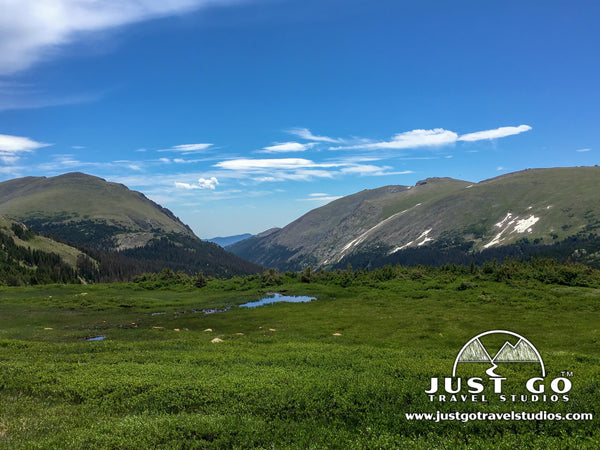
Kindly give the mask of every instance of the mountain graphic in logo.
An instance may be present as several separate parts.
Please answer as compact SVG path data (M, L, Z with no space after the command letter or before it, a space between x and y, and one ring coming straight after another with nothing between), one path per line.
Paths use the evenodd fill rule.
M539 362L540 359L533 347L529 344L521 339L515 346L511 345L507 340L504 345L493 359L493 362Z
M467 347L463 349L458 358L460 362L494 362L483 345L478 339L474 339Z
M539 353L530 341L514 332L503 330L492 330L480 334L474 337L466 343L456 357L453 369L453 376L456 376L456 370L459 363L486 363L492 366L485 372L491 377L500 377L493 371L498 367L498 363L536 363L540 364L542 376L545 376L545 369L544 364ZM502 346L497 352L494 357L489 356L494 352L490 352L481 341L480 338L490 335L504 335L512 336L512 341L515 337L519 339L513 346L507 338Z

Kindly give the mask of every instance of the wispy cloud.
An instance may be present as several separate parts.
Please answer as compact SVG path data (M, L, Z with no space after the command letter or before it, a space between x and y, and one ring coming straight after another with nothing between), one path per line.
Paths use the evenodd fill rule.
M361 164L345 161L315 162L311 160L300 158L260 159L251 159L243 158L223 161L214 165L218 168L236 172L240 175L250 178L256 182L270 182L290 180L305 181L317 178L332 178L336 176L352 175L367 176L380 176L412 173L411 171L395 172L390 171L392 167L386 166L382 167L368 164Z
M342 141L340 140L325 136L319 136L315 135L307 128L296 127L285 131L291 134L295 135L303 139L316 142L321 142L338 143Z
M577 152L588 152L592 149L588 148L584 148L575 150Z
M310 160L301 158L258 159L257 159L240 158L218 162L215 166L224 169L239 171L261 171L273 169L292 169L305 168L324 167L324 165L316 163ZM335 164L328 164L327 167L333 166Z
M116 0L90 1L64 0L20 0L18 1L3 1L0 17L0 74L12 74L29 68L40 61L56 57L65 46L84 37L85 33L97 32L125 25L187 12L204 7L238 3L240 0L223 0L218 2L214 0Z
M96 171L100 170L123 171L129 171L141 172L145 170L149 164L156 164L156 161L139 161L125 160L103 161L83 161L79 159L80 154L76 155L72 154L54 154L50 156L50 160L33 166L33 170L51 173L61 173L67 170Z
M197 184L192 184L181 182L174 182L176 188L190 190L202 189L203 190L214 190L219 183L216 177L212 177L208 179L204 178L199 178Z
M349 149L405 149L423 147L437 146L444 145L456 142L458 135L454 132L440 128L430 130L418 129L397 134L389 141L371 142L365 142L348 146L333 147L332 150Z
M527 125L522 125L515 127L502 127L494 129L465 134L460 136L455 132L441 128L429 129L417 129L410 131L399 133L393 136L391 140L385 141L364 141L357 144L333 147L329 150L367 149L371 150L394 149L398 150L405 149L413 149L425 147L438 147L453 144L459 141L473 142L476 141L496 139L518 134L531 130L532 128Z
M38 142L26 137L8 135L0 134L0 160L7 164L13 164L25 153L33 152L34 150L52 145L47 143Z
M495 129L476 132L463 135L458 138L459 141L466 141L471 142L475 141L496 139L518 134L528 131L532 129L532 127L528 125L519 125L521 126L514 127L510 126L506 127L502 127Z
M341 173L346 174L352 174L362 176L376 176L399 175L410 174L414 172L409 170L403 171L396 171L398 172L391 171L393 168L389 166L384 166L382 167L374 165L351 165L353 166L345 167L341 168Z
M243 158L219 162L214 166L235 173L238 177L248 179L253 183L289 181L306 181L321 178L333 178L334 174L330 169L341 166L337 163L317 163L311 160L300 158L258 159L252 159Z
M73 155L65 154L57 154L52 156L52 160L47 162L41 163L36 166L37 171L38 170L50 172L57 171L62 171L76 168L81 169L85 167L89 167L94 165L98 163L83 162L75 159Z
M343 197L341 196L333 196L328 194L322 193L313 193L309 194L308 198L298 199L301 201L310 201L324 203L328 203Z
M201 153L212 147L213 144L209 143L196 143L194 144L190 144L176 145L172 147L165 149L161 149L157 152L177 152L186 155L190 154Z
M287 142L283 143L280 143L265 147L261 150L257 151L257 153L274 153L297 152L306 151L315 145L314 143L310 143L304 144L296 142Z
M54 93L50 94L44 90L31 85L14 83L14 88L6 88L12 84L7 82L0 85L0 111L14 110L33 109L57 106L73 105L97 101L109 93L110 89L94 92L60 94ZM2 42L1 21L0 24L0 68L2 65L2 57L1 52Z

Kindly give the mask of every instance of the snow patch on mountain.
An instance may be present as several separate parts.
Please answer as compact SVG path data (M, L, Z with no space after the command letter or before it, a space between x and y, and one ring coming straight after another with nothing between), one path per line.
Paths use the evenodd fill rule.
M421 233L421 234L417 239L409 241L409 242L401 246L398 246L388 252L388 255L390 255L404 249L409 247L410 246L414 244L412 243L418 242L416 245L418 246L422 246L428 242L433 241L433 239L428 237L429 233L433 230L430 228Z
M532 227L541 219L532 215L527 218L522 219L517 216L513 217L512 213L508 212L504 219L494 225L496 228L500 228L500 230L488 244L484 245L486 249L499 244L507 238L509 234L516 233L522 234L523 232L532 233Z
M421 239L423 239L422 241L417 244L417 246L421 246L430 241L433 241L433 239L426 236L433 230L430 228L423 232L417 239L417 241Z
M364 241L369 235L382 226L410 210L421 205L421 203L417 203L417 204L410 208L396 213L389 217L383 220L360 235L345 245L340 252L337 257L337 263L341 260L350 249L358 245Z
M536 223L538 222L540 218L532 215L528 218L519 220L515 226L513 232L522 233L527 232L531 233L532 231L531 227Z

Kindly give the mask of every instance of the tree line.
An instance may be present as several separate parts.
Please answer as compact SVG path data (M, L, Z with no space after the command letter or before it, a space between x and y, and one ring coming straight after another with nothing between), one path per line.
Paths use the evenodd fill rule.
M17 245L12 236L0 230L0 285L7 285L12 286L57 283L79 283L80 281L75 270L63 261L60 255ZM12 229L19 238L27 240L34 236L22 227L13 225Z

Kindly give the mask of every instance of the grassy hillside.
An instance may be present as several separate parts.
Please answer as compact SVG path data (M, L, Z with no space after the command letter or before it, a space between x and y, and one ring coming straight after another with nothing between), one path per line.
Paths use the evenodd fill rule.
M539 264L525 267L490 267L472 272L468 269L389 269L371 272L345 272L316 275L281 276L275 273L212 282L200 290L181 285L167 289L143 284L0 289L0 387L1 445L8 448L446 448L567 448L596 449L599 443L600 357L598 346L600 283L599 273L575 267ZM460 348L473 336L492 329L508 329L523 335L537 346L546 366L548 380L561 376L561 370L573 372L569 401L503 402L490 394L488 402L431 403L425 393L431 378L448 376ZM531 421L498 420L441 422L409 420L405 414L405 413L475 412L593 413L594 419L582 421L535 420ZM251 309L234 306L274 291L317 297L316 301L299 304L279 304ZM527 368L502 367L506 389L520 393ZM85 340L104 335L102 342Z
M74 248L41 236L32 231L22 224L0 216L0 286L5 285L15 286L54 283L60 282L65 283L79 283L83 280L79 275L78 269L80 258L84 257L80 251ZM91 259L86 258L90 267L95 267L97 262Z
M255 237L229 247L236 254L268 266L298 270L311 265L319 267L343 267L347 264L376 267L392 262L410 263L412 257L415 263L425 261L429 264L464 261L468 255L476 257L501 253L498 249L527 241L539 245L551 246L574 236L581 239L597 236L600 229L600 205L597 201L597 192L600 181L600 167L577 167L527 170L476 183L440 178L426 179L411 187L392 186L363 192L340 199L310 212L284 228L265 237ZM587 259L595 263L600 259L588 255ZM594 246L582 249L596 251Z
M138 192L132 191L120 184L108 182L100 178L80 173L70 173L52 178L38 177L27 177L0 183L0 213L26 224L34 230L82 248L101 264L95 267L87 262L82 269L86 278L95 281L125 281L144 272L157 272L165 268L193 273L201 271L208 275L222 277L259 272L261 267L237 257L214 244L202 241L170 211L153 202ZM77 258L76 253L69 256L70 265ZM50 245L39 240L38 245Z
M150 232L154 230L165 232L173 232L191 235L192 231L169 211L161 207L138 192L132 191L120 184L107 182L100 178L80 173L71 173L51 178L39 177L29 177L11 180L0 183L0 213L30 224L35 224L40 227L47 223L55 223L59 221L64 224L71 223L85 227L87 223L98 223L123 231Z
M20 227L24 232L26 228L20 224L5 217L0 215L0 232L12 238L17 246L33 250L37 250L45 252L58 254L65 263L74 268L76 267L77 259L83 253L75 248L40 235L36 233L19 233L21 237L17 236L14 231L15 227Z

